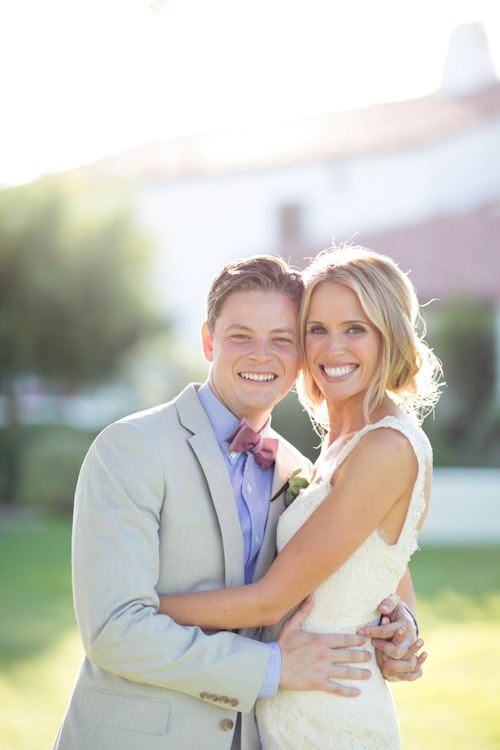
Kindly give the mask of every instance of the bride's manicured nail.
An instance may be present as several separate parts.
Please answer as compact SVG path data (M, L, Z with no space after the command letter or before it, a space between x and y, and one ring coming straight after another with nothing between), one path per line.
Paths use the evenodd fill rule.
M389 609L387 605L384 605L379 608L379 609L384 612L388 612L389 610Z
M404 628L400 628L398 631L399 636L400 635L403 635L405 633L405 629Z
M367 635L366 634L364 630L360 630L356 632L358 633L356 634L363 636Z
M418 640L416 643L416 646L419 650L423 645L423 640Z

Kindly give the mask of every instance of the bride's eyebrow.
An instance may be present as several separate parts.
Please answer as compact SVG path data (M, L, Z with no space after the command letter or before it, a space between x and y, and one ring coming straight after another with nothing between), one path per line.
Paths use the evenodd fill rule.
M368 320L362 319L355 320L351 320L343 321L340 325L349 325L362 324L368 326L372 325ZM322 321L312 320L307 320L306 323L307 326L312 325L317 325L326 326Z

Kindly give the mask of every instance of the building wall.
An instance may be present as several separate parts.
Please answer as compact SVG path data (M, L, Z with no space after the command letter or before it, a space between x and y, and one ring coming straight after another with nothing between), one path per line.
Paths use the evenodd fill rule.
M155 272L155 282L163 309L169 314L181 336L197 337L210 281L224 264L235 258L260 253L273 253L281 247L279 213L281 206L293 204L302 207L302 247L328 247L333 237L337 242L346 241L358 232L375 233L426 221L437 216L469 211L500 197L500 117L495 117L472 129L452 134L448 138L401 151L362 155L330 162L282 167L237 175L193 178L153 183L142 188L138 203L139 214L144 227L158 237L158 251Z
M420 546L441 545L500 545L500 469L438 468L434 470L432 494L428 514L419 541Z

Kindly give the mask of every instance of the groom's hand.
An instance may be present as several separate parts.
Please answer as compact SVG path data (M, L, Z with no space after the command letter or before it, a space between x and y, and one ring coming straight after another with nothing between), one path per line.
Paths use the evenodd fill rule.
M360 635L340 634L323 635L310 633L302 630L302 624L312 610L314 603L313 596L306 598L294 614L282 627L276 640L280 647L282 660L280 687L285 689L303 691L320 690L346 697L355 697L361 692L358 688L350 687L331 681L335 679L364 680L371 678L370 670L345 665L364 662L371 660L371 654L367 651L351 648L366 644L366 638Z

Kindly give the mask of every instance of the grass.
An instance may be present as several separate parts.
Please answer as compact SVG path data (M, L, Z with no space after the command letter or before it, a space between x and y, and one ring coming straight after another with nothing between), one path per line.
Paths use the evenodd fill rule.
M0 750L46 750L51 747L66 706L83 652L74 620L71 589L70 552L70 522L64 521L29 530L0 533L0 576L2 596L0 617Z
M424 668L424 678L412 684L391 685L401 726L402 746L405 750L436 750L444 748L455 750L487 750L500 747L500 653L498 649L500 634L500 548L464 549L429 549L416 553L412 561L411 570L419 602L418 619L429 656Z
M425 666L425 677L415 683L392 685L400 722L404 750L488 750L500 747L500 655L497 647L500 637L500 549L425 549L415 555L411 567L419 602L419 621L429 656ZM2 600L0 611L0 750L46 750L50 748L67 704L77 670L83 654L73 615L70 568L70 526L68 521L52 521L44 527L0 532L0 573Z

